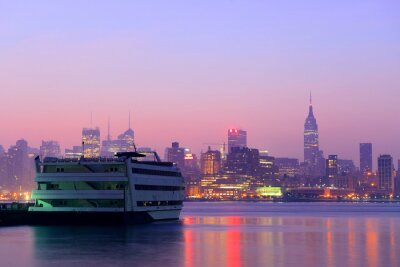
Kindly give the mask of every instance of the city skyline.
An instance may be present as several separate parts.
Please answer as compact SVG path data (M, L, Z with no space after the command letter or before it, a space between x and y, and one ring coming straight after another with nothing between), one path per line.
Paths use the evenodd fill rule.
M2 100L0 122L4 130L0 132L0 143L7 148L20 138L25 138L32 146L39 147L41 140L58 140L63 149L80 144L82 128L90 126L90 113L93 112L93 125L101 128L103 140L106 135L107 119L111 117L111 130L113 137L126 130L129 110L133 115L132 125L135 131L138 146L152 147L160 152L173 141L179 141L182 146L192 148L195 153L208 150L204 143L218 143L226 141L226 128L242 128L248 132L248 146L268 149L272 155L303 158L302 136L304 119L307 113L307 94L313 92L315 115L318 119L320 146L325 155L333 154L359 162L358 149L359 143L369 142L374 144L373 161L381 154L390 154L396 159L400 158L400 126L395 123L395 115L400 112L399 104L400 20L396 12L400 4L393 1L372 1L337 3L321 3L317 1L287 5L279 3L243 3L238 1L204 2L189 5L180 0L157 4L120 2L118 5L100 1L95 7L86 2L79 8L69 2L61 2L56 5L46 0L22 5L3 3L0 13L0 57L0 96Z
M110 116L107 117L107 127L99 127L97 123L93 123L93 113L89 113L89 126L81 128L78 134L78 140L70 142L66 142L53 138L41 138L37 139L38 145L31 140L25 137L17 138L8 145L3 143L0 143L5 149L15 144L15 141L21 139L27 140L32 147L39 147L42 141L49 141L54 140L59 142L62 151L70 148L74 146L80 146L82 141L82 129L86 128L91 129L99 128L100 132L100 140L104 141L108 139L110 130L110 137L115 139L127 130L131 129L131 116L129 111L127 121L125 122L126 126L125 128L118 129L118 132L109 126L110 122ZM169 146L171 142L178 141L185 147L191 149L196 154L200 155L201 152L207 151L209 144L214 149L218 149L220 148L219 144L225 143L227 150L228 146L228 136L226 135L226 131L232 129L240 129L248 132L246 128L239 127L237 128L224 129L224 137L213 142L200 142L192 144L187 144L176 138L172 138L164 147L162 144L158 146L137 142L137 137L141 138L135 134L135 143L137 147L150 147L157 151L161 156L165 148ZM356 165L359 166L359 145L364 142L359 142L354 144L355 146L354 156L346 156L343 154L334 152L330 153L330 151L324 149L324 142L319 148L324 152L324 157L326 157L330 154L337 154L342 159L352 159ZM264 146L250 145L255 142L252 142L251 137L248 141L250 148L267 149L270 155L278 157L293 157L303 161L304 159L304 151L300 152L299 156L295 154L280 154L279 152L271 151L268 146ZM374 171L377 167L377 159L380 155L389 154L395 158L400 158L400 153L397 153L397 150L392 148L391 151L383 151L381 152L375 151L375 146L380 145L374 143L373 158L373 165ZM256 135L258 134L249 132L249 136ZM311 105L309 105L308 115L310 114ZM137 128L133 124L133 129L137 132ZM305 146L301 143L295 146ZM220 132L214 136L221 136ZM303 115L306 119L307 114ZM313 115L314 111L311 111ZM304 133L300 133L301 136Z

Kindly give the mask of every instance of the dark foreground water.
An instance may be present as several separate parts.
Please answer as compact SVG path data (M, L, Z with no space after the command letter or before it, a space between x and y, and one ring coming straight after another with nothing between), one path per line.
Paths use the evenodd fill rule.
M400 266L400 204L305 203L208 202L201 203L186 203L181 222L157 223L139 226L119 227L0 227L0 266L54 266L58 267L69 266L188 266L366 266Z

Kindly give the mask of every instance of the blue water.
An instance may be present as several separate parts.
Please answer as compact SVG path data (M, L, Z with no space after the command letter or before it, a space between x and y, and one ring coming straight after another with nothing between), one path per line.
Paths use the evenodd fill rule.
M0 227L0 266L76 266L213 266L375 266L400 266L400 204L394 203L379 204L373 203L272 203L250 202L204 202L200 203L185 203L181 221L136 226L118 227Z

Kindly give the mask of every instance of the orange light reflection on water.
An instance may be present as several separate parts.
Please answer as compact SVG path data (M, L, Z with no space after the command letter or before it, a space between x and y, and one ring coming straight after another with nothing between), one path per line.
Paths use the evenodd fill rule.
M256 265L273 264L273 266L284 266L296 264L300 266L352 266L361 264L366 267L378 266L385 262L398 266L398 244L399 231L397 230L398 220L383 221L376 217L350 218L341 218L327 217L323 218L307 217L251 217L229 216L205 216L203 217L189 217L184 219L184 243L185 267L202 266L223 266L236 267L246 265L250 262Z

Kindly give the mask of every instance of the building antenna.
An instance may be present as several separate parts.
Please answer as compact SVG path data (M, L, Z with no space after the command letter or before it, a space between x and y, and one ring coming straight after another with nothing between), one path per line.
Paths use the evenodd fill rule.
M131 114L129 110L129 114L128 125L129 126L128 129L131 129Z
M90 126L92 129L92 123L93 119L92 112L91 110L90 119Z
M312 106L312 94L310 90L310 106Z
M107 138L109 142L111 140L110 131L110 117L108 117L108 135Z

